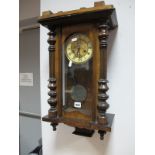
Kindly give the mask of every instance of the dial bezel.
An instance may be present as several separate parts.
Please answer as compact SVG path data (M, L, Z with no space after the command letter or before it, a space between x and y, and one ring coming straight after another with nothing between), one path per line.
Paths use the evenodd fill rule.
M75 33L71 35L66 39L65 44L65 54L68 60L75 64L83 64L89 61L93 56L93 46L92 42L88 36L86 34L82 33ZM87 53L89 52L89 56L90 55L88 58L88 54L85 55L87 56L85 56L81 58L80 57L81 61L75 61L74 59L70 57L68 53L69 53L67 48L68 48L68 45L70 45L72 40L75 38L79 38L77 37L81 38L81 37L85 39L84 41L87 42L88 50L87 48ZM85 58L85 60L81 60L84 58ZM71 51L70 53L74 53L70 50ZM79 58L77 59L79 60Z

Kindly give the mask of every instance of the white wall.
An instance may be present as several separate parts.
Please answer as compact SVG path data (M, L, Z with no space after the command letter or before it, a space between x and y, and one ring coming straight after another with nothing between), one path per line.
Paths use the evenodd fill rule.
M99 155L134 155L134 0L106 0L106 4L114 4L117 11L117 14L119 26L117 32L113 31L112 33L114 37L110 37L112 44L109 48L108 76L110 90L108 91L110 98L108 101L110 105L108 112L114 113L116 114L113 125L112 132L107 134L104 141L100 141L97 133L91 138L80 137L71 134L74 128L62 124L58 126L58 130L54 133L49 123L42 122L42 127L43 149L44 155ZM40 58L41 70L41 96L42 116L46 115L49 108L47 102L48 94L47 96L48 64L48 45L46 41L48 37L47 34L48 31L42 27L41 30ZM51 10L54 12L68 10L77 9L81 7L88 7L93 6L94 0L80 0L76 1L70 0L41 0L41 12L47 10Z

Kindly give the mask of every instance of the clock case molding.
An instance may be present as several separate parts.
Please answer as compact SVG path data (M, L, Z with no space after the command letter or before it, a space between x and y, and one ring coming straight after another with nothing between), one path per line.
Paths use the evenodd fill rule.
M114 116L114 114L110 114L106 113L107 109L110 107L106 100L110 97L105 93L108 91L107 68L107 51L108 41L109 32L114 29L118 26L115 8L111 5L107 5L103 2L95 2L94 7L88 8L81 8L77 10L70 11L64 12L61 11L56 13L52 13L51 11L46 11L42 13L42 16L40 16L38 22L49 30L48 36L49 36L48 40L49 48L48 47L49 55L49 82L48 86L49 90L48 95L49 95L48 104L51 105L47 115L42 118L43 121L50 122L53 127L54 132L56 130L56 126L60 123L63 123L75 127L74 134L86 136L91 137L96 129L100 135L100 138L102 141L106 132L110 132ZM92 92L91 114L90 121L86 121L81 113L76 110L70 113L63 112L62 97L62 67L61 63L62 57L62 47L64 43L65 38L69 35L76 32L87 33L90 38L93 42L94 46L93 65L93 73L92 77L94 86Z

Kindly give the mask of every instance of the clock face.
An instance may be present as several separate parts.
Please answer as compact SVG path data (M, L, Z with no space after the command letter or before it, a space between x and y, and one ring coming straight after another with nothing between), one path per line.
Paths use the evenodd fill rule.
M69 37L67 41L66 42L66 46L65 53L70 62L72 62L76 64L81 64L85 63L92 57L93 51L92 44L88 37L87 36L83 34L78 33L76 34L75 34Z

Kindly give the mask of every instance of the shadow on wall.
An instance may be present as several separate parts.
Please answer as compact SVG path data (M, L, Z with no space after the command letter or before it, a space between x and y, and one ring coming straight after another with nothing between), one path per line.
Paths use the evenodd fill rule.
M89 151L89 155L103 155L108 153L107 152L109 146L109 142L111 138L112 134L111 136L112 133L109 134L109 133L106 134L104 140L102 141L101 142L100 137L96 130L95 134L91 138L87 137L79 136L72 134L72 133L74 129L75 128L63 125L59 125L59 126L56 132L57 132L56 135L55 146L54 146L58 152L66 151L64 152L68 153L66 152L71 152L74 150L76 150L76 154L85 155L87 155ZM91 154L91 150L90 145L91 143L92 151L93 151ZM94 154L94 150L95 150L95 154ZM88 145L89 147L89 148L87 147ZM63 140L62 138L63 136ZM74 155L74 153L72 154Z

